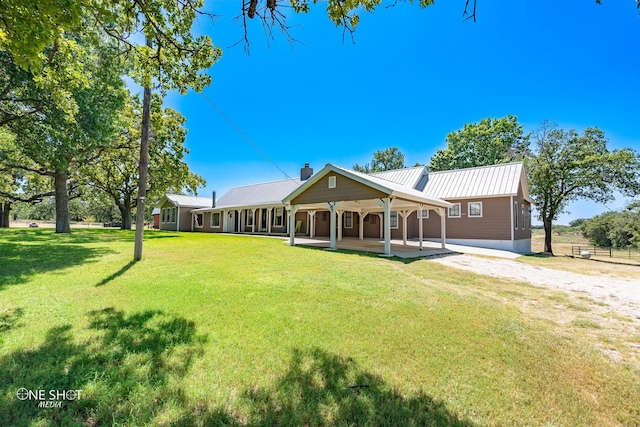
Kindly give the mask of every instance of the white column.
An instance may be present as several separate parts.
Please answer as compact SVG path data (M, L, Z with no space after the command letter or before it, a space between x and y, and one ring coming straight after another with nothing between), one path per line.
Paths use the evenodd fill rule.
M337 215L337 240L340 241L342 240L343 226L343 216L344 210L338 210L336 211Z
M295 213L298 209L298 205L293 205L290 207L291 211L289 215L289 229L290 245L294 246L295 240Z
M362 240L363 240L364 234L364 220L367 214L363 211L361 211L357 214L359 214L359 239Z
M309 213L310 220L309 231L309 235L310 239L315 237L316 217L316 212L315 210L307 212Z
M336 249L336 212L341 202L326 202L326 205L329 210L330 214L330 249Z
M438 208L438 212L441 218L441 246L444 250L445 249L446 239L446 221L445 216L446 212L446 208Z
M267 210L267 233L270 234L271 234L272 213L273 209L274 208L270 207Z
M382 198L384 199L379 199L379 203L383 209L384 213L384 252L386 256L391 256L391 244L390 242L391 238L391 234L390 217L391 207L393 200L389 198Z
M190 231L194 232L194 222L195 214L193 213L190 215L192 216L191 225L191 229Z
M403 231L403 245L407 246L407 219L413 211L414 210L403 210L398 212L401 217L402 217L403 221L403 227L402 225Z
M419 206L418 204L418 209L417 213L419 220L419 250L423 251L423 213L424 205L420 204Z

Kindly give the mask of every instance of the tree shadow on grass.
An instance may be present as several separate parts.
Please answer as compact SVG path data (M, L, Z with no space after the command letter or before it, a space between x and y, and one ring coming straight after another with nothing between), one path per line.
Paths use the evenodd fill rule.
M24 314L24 310L20 307L16 308L8 308L0 307L0 326L0 337L1 339L1 334L5 332L15 328L21 326L20 321Z
M95 285L97 287L103 286L107 284L113 280L119 277L125 273L132 267L136 264L136 262L132 260L117 271L108 276Z
M58 270L90 262L113 251L107 248L95 248L83 246L76 244L35 244L0 242L0 279L0 291L7 285L13 285L25 283L31 275Z
M218 408L200 418L185 418L180 425L197 425L303 426L474 426L471 422L460 419L447 408L445 404L423 393L407 397L402 395L380 377L360 368L355 361L316 348L308 351L294 350L288 370L279 378L273 387L246 390L241 397L250 413L241 419L235 417Z
M159 311L144 311L128 315L110 308L88 313L87 339L81 340L75 339L71 325L54 327L49 330L43 343L37 348L17 351L0 358L0 425L31 425L40 423L48 425L83 425L88 426L117 424L140 425L148 424L166 411L181 411L187 400L179 381L188 371L194 359L201 356L206 337L196 334L194 323ZM82 390L79 399L62 401L61 408L42 409L38 407L40 401L33 399L20 400L17 393L22 388L33 391L44 390L47 397L51 390Z
M81 244L103 242L134 242L135 238L135 230L106 229L76 229L70 234L56 234L54 229L0 229L0 240L11 242L34 243L38 242L49 243L47 242ZM144 240L150 240L166 238L179 238L181 236L175 232L157 231L144 233Z
M349 249L334 249L329 252L351 255L369 258L380 259L384 259L397 262L404 264L409 264L425 259L425 257L404 258L396 256L387 257L378 252L365 251L361 251ZM328 251L328 249L324 247L309 245L300 244L295 247L307 250L324 251Z

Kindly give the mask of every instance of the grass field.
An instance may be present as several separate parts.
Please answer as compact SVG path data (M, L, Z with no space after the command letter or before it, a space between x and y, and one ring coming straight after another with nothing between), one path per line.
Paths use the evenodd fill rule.
M76 230L73 235L56 235L50 230L0 230L0 425L307 425L457 425L640 426L640 368L636 362L612 360L591 341L599 326L583 315L597 302L585 300L575 306L562 294L446 268L426 261L393 259L283 245L282 240L240 236L147 231L144 261L132 264L133 233L116 230ZM36 390L82 390L80 399L63 402L62 408L38 408L38 401L17 399L18 389ZM561 303L578 315L569 325L546 315ZM640 344L640 328L624 319L613 319L626 327L625 342ZM537 302L540 310L522 309L522 298Z

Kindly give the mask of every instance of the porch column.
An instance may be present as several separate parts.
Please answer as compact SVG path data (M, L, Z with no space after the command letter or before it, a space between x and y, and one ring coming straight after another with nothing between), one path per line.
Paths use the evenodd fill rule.
M403 221L403 245L407 246L407 218L415 211L411 210L403 210L398 212L401 217L402 217Z
M310 220L309 231L309 236L311 239L314 238L315 234L316 222L316 212L317 211L313 210L308 212Z
M270 234L271 234L271 223L272 221L271 216L273 209L274 208L271 207L267 208L267 233Z
M292 246L294 245L295 237L295 214L299 206L297 205L291 205L291 208L290 206L291 211L289 217L289 229L290 245Z
M337 223L338 221L337 228L337 240L340 241L342 240L342 235L343 231L342 228L343 220L343 216L344 210L336 210L337 214Z
M382 198L378 201L384 212L384 250L386 256L391 256L391 245L390 240L391 234L390 217L391 207L393 200L387 197L388 198Z
M194 222L195 214L193 213L191 213L191 218L192 216L191 223L191 230L189 231L193 232L194 230ZM203 216L204 218L204 215Z
M445 217L446 209L444 208L438 208L437 210L441 218L441 248L445 249L446 237L446 222Z
M358 211L359 219L359 239L362 240L363 240L364 234L364 219L368 213L366 213L362 211L360 211L359 213Z
M326 202L326 205L330 213L330 249L336 249L336 212L341 202Z
M422 251L423 249L423 213L424 205L420 204L419 206L418 204L418 209L417 213L419 220L419 250Z

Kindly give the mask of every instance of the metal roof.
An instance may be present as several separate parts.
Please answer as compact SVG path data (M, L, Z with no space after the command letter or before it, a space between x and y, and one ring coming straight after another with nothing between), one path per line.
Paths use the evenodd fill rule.
M405 186L411 188L422 190L424 188L418 188L422 178L428 174L424 166L416 166L418 167L398 169L371 173L367 175L394 182Z
M199 197L183 195L170 194L166 194L165 197L175 205L178 206L191 207L195 207L199 208L204 207L210 207L212 203L212 199L210 198Z
M282 199L297 188L304 182L297 178L250 185L232 188L217 200L215 209L210 207L198 210L210 210L230 208L243 208L256 206L277 205L282 205Z
M517 195L520 183L524 172L523 163L519 162L480 167L429 173L427 185L424 189L424 193L430 196L445 199L480 197L508 196ZM523 188L524 196L528 197L527 189Z

